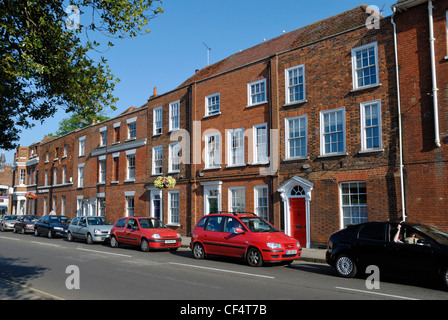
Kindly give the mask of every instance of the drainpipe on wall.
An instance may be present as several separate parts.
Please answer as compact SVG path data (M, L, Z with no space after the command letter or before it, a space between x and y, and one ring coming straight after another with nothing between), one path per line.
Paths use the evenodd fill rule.
M397 93L398 118L399 130L399 144L400 178L401 191L402 213L402 220L406 222L406 209L405 196L404 173L403 155L402 136L402 122L401 105L401 101L399 77L399 70L397 46L397 28L394 19L396 12L396 7L392 7L393 11L393 15L392 16L391 21L393 25L394 33L394 48L396 68Z
M439 149L441 146L440 139L439 126L438 103L438 92L436 71L435 56L435 39L434 35L433 14L434 5L433 7L433 1L429 1L428 4L429 26L430 33L429 37L430 42L431 60L432 84L433 84L432 93L433 98L434 116L435 144Z

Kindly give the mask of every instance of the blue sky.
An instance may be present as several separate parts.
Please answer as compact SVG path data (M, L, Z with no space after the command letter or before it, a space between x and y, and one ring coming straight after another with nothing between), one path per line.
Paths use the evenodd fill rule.
M354 0L327 1L321 0L306 1L302 0L279 0L275 1L257 0L163 0L164 13L155 19L151 20L149 25L150 33L133 39L114 40L115 46L103 54L115 76L121 79L115 90L115 95L119 98L117 111L105 113L112 118L131 106L141 107L153 93L153 88L156 86L159 94L171 91L195 73L195 69L201 69L207 65L207 50L204 43L210 48L210 65L235 53L281 35L284 31L289 32L325 18L338 14L364 3ZM37 124L34 128L22 131L20 145L26 146L43 139L46 134L56 132L61 120L69 115L61 111L41 125ZM390 6L397 2L393 0L372 0L365 4L384 8L383 15L389 17L392 13ZM14 151L6 151L7 163L12 163ZM81 15L80 22L88 18Z

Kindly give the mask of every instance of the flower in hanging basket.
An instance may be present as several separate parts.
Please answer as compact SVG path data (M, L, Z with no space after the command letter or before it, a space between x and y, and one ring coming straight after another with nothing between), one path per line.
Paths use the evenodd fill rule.
M38 196L34 193L33 192L29 192L24 196L27 198L33 200L37 199Z
M176 182L176 180L170 176L166 177L159 176L155 181L154 184L155 187L160 189L165 188L172 188L175 186Z

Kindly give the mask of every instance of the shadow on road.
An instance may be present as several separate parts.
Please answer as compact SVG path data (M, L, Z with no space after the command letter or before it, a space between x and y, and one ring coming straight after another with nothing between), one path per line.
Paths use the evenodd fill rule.
M47 268L36 266L26 266L27 259L13 259L0 256L0 299L5 300L25 300L48 299L48 297L38 295L36 292L26 288L29 281L40 277L49 269Z

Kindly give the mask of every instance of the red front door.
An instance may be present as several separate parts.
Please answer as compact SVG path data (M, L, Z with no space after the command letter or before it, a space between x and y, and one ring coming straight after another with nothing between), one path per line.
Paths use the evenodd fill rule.
M290 198L289 209L290 207L291 236L295 238L299 241L302 246L306 246L306 207L305 198Z

